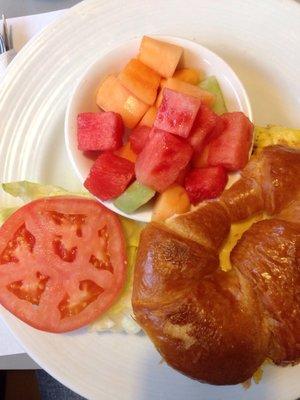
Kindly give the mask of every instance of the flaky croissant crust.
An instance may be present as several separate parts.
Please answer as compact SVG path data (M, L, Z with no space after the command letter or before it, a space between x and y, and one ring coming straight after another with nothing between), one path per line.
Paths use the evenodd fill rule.
M280 146L269 146L251 160L242 172L242 177L217 200L204 203L194 211L171 218L164 224L149 224L142 233L135 270L132 304L136 319L151 339L168 364L192 378L214 384L236 384L249 379L267 357L279 365L294 364L300 360L300 151ZM266 212L271 218L254 223L243 235L230 254L232 268L228 273L221 270L219 260L219 251L230 230L231 223L251 216L260 211Z

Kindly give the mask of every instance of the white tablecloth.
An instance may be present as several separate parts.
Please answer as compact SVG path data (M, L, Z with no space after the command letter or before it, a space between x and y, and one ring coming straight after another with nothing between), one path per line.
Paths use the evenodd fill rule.
M14 47L17 52L36 34L47 25L54 20L59 18L65 11L63 10L53 12L30 16L7 19L8 25L12 27ZM23 369L36 367L36 365L25 355L22 347L14 338L0 317L0 369Z

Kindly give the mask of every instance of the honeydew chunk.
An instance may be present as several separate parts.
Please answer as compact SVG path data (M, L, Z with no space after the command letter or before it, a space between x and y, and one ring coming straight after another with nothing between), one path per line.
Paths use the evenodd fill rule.
M215 101L212 107L213 111L217 114L222 114L227 112L227 109L222 91L218 82L218 81L215 76L210 76L205 79L201 82L199 86L200 88L209 92L215 96Z
M125 213L129 214L134 212L143 205L147 203L155 194L155 191L142 184L135 180L114 202L114 204L117 208Z

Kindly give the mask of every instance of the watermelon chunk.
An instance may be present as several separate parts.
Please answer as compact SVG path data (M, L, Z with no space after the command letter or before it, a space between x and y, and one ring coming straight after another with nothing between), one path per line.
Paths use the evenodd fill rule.
M164 77L171 77L175 70L183 52L182 48L176 45L164 42L159 40L144 36L141 43L140 48L139 54L138 58L145 64L154 70L159 74Z
M155 102L157 96L157 92L160 82L161 78L159 74L147 66L137 59L131 59L125 67L120 73L118 77L121 83L139 99L145 103L151 105Z
M146 126L138 126L132 130L129 137L129 141L132 149L136 154L140 153L144 147L148 139L150 134L151 128L150 128Z
M225 126L225 123L223 119L215 113L207 106L203 104L200 108L197 115L192 128L190 138L190 142L195 152L199 154L203 149L206 144L215 137L217 137L223 130Z
M197 86L173 77L166 80L161 80L161 88L167 88L187 95L195 97L201 100L201 104L205 104L211 108L212 108L215 101L215 95ZM163 90L161 90L157 98L156 103L156 107L160 106L162 100Z
M236 171L244 168L248 161L250 149L252 144L254 126L248 118L241 112L235 112L231 113L227 113L221 116L225 123L225 128L223 132L209 143L208 164L213 166L217 166L219 165L224 167L230 171Z
M122 146L122 138L124 131L124 127L122 119L119 114L112 112L101 112L97 113L87 112L78 114L77 119L77 127L78 149L84 151L103 151L116 150Z
M170 89L164 88L163 91L163 97L162 102L158 110L156 118L154 122L154 127L174 134L186 138L188 137L200 106L200 100L188 95L174 91Z
M85 157L90 159L94 161L98 158L101 153L100 151L84 151L83 153Z
M192 165L196 168L200 168L209 166L208 161L209 148L209 144L207 144L200 153L194 153L194 155L192 161Z
M226 185L228 178L226 170L223 167L219 166L217 167L197 168L190 171L187 175L185 181L185 188L192 204L196 205L201 201L215 198L219 196L223 191Z
M85 181L84 185L90 193L102 200L106 200L114 198L122 194L134 176L134 163L124 158L118 156L109 152L100 155L92 166L89 175Z
M181 170L184 169L190 160L192 155L192 148L188 142L181 138L164 131L160 130L154 128L151 132L150 136L143 149L138 156L135 166L136 177L139 182L159 192L163 191L170 185L175 182Z
M185 168L181 170L175 182L176 183L179 185L183 186L184 184L185 178L187 174L187 172L190 170L191 166L189 162Z

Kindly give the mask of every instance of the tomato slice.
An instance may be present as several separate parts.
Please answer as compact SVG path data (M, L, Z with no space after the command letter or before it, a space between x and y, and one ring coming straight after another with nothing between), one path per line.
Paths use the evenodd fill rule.
M89 323L108 309L121 291L125 280L126 268L126 252L125 241L120 222L117 216L96 201L84 198L59 196L41 199L30 203L17 210L0 228L0 303L17 317L35 328L51 332L63 332L76 329Z

